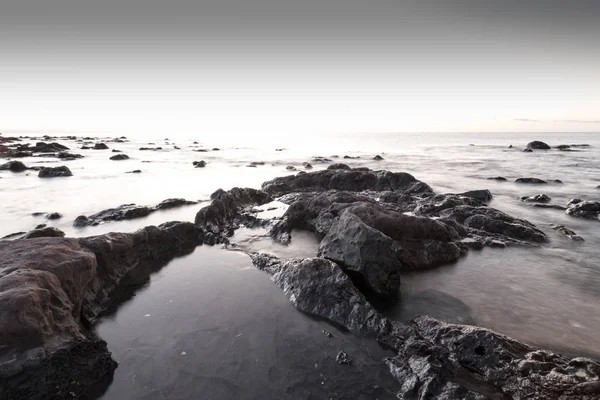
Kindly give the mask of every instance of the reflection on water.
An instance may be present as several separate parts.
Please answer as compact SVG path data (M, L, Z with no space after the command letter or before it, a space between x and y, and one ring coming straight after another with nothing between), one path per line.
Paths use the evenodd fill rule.
M174 261L151 278L151 284L143 288L115 314L105 318L96 327L97 334L108 342L109 347L119 364L112 383L102 399L316 399L330 398L343 399L393 399L398 388L381 359L392 354L369 340L364 341L327 323L313 319L297 311L278 288L272 284L268 276L254 268L246 254L202 246L191 255ZM341 349L352 357L352 365L339 365L334 361ZM330 338L323 333L323 328L334 335Z

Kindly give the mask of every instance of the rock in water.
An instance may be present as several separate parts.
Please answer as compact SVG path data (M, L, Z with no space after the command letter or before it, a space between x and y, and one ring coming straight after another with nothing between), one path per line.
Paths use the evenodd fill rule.
M45 216L47 220L53 220L62 218L62 214L61 214L57 212L52 212L54 213L50 213Z
M547 182L543 180L536 178L528 177L530 178L519 178L515 180L516 183L533 184L547 184Z
M539 141L533 141L529 143L528 142L527 147L528 149L541 150L550 150L551 148L549 145L543 142Z
M378 155L377 155L373 157L373 160L378 161L384 160L384 158L382 156Z
M129 159L129 156L125 154L121 153L110 157L110 160L117 160L115 161L121 160L125 160Z
M336 363L340 364L347 365L351 364L351 360L347 353L343 351L341 351L337 354L336 359Z
M485 189L483 190L473 190L465 192L458 194L459 196L470 197L482 202L487 202L491 200L493 196L492 195L492 194L489 190Z
M347 165L342 163L334 163L336 164L332 164L327 167L328 170L348 170L352 169Z
M28 169L22 162L18 161L10 161L6 163L1 165L0 166L0 170L9 170L13 172L22 172Z
M379 231L364 224L357 216L346 210L329 231L321 242L318 255L338 263L348 274L352 274L360 278L365 285L379 295L387 296L396 292L400 284L400 272L403 266L395 253L401 250L394 240Z
M489 177L485 179L492 180L503 181L507 181L507 179L501 176L496 176L498 177Z
M584 241L584 239L580 236L570 229L565 227L566 226L559 225L561 226L555 226L553 229L557 230L557 232L566 237L572 240L577 241Z
M41 228L32 230L26 233L23 237L23 239L28 239L44 237L64 237L65 233L57 228L51 227L43 227Z
M193 164L196 168L203 168L205 167L207 163L203 160L199 161L194 161Z
M96 143L93 148L95 150L105 150L110 148L104 143Z
M547 203L551 201L550 197L544 194L537 194L539 195L532 196L526 197L528 196L522 197L521 196L521 201L527 202L542 203Z
M571 216L583 218L588 219L598 220L600 216L600 202L596 201L582 201L578 199L570 201L566 210L566 214Z
M73 175L71 171L65 166L60 166L58 167L44 167L39 171L38 176L38 177L42 178L61 177L68 177Z
M202 231L189 222L170 222L157 227L151 226L133 233L115 233L79 239L56 237L48 237L0 241L0 336L0 399L50 399L82 398L92 385L111 375L117 365L103 341L94 336L87 327L110 303L110 295L126 276L133 274L138 277L145 277L174 257L191 252L202 240Z

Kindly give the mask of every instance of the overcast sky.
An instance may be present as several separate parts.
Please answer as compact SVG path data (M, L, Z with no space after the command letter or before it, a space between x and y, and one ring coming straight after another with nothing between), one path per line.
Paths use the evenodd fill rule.
M171 132L228 132L249 133L263 131L343 132L462 131L600 131L600 1L452 0L429 1L369 0L230 0L208 1L105 0L99 1L19 0L0 2L0 131L40 131Z

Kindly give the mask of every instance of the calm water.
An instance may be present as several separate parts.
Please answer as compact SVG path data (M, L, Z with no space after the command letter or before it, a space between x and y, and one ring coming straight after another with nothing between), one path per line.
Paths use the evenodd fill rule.
M319 137L274 137L268 142L249 137L233 140L215 137L172 140L152 140L165 151L147 152L136 150L149 140L108 144L132 157L125 161L109 161L110 150L78 150L71 141L59 141L87 158L63 163L54 159L24 158L26 165L66 164L73 171L74 177L42 180L36 174L0 172L0 236L31 229L45 220L30 213L58 211L65 217L49 223L76 237L114 231L129 231L170 220L192 220L202 204L153 214L147 218L80 229L70 226L77 216L128 203L153 205L170 196L205 201L215 189L237 186L259 187L263 181L285 174L288 164L299 168L313 156L361 156L360 160L340 160L350 165L409 172L441 193L487 188L495 195L490 205L534 223L549 235L550 243L540 248L487 249L471 253L456 264L403 276L400 301L384 311L399 320L426 313L445 320L483 325L527 342L577 354L600 355L600 262L600 222L567 217L562 211L531 208L517 199L542 192L552 197L552 203L563 204L570 198L600 199L600 134L451 134L355 135ZM297 312L266 275L254 269L245 255L221 249L199 247L191 256L176 260L152 277L131 300L96 326L98 334L106 340L120 365L104 398L312 398L323 398L334 393L334 398L388 398L395 388L378 361L385 355L383 350ZM316 238L299 231L292 248L273 245L260 231L241 231L234 238L243 249L268 251L286 257L316 254ZM586 143L593 146L577 152L520 152L530 140L542 140L551 145ZM517 185L510 180L528 176L563 181L564 185ZM586 242L573 242L552 231L550 224L563 224L581 235ZM336 365L334 359L339 349L353 354L361 368ZM207 148L219 147L221 151L193 152L195 139ZM192 168L191 162L199 159L209 162L205 169ZM266 166L246 168L250 161L266 161ZM488 181L485 177L505 176L509 182ZM370 161L375 154L383 154L384 162ZM324 328L335 334L331 340L320 332ZM124 174L139 168L142 174ZM327 166L313 163L315 170Z

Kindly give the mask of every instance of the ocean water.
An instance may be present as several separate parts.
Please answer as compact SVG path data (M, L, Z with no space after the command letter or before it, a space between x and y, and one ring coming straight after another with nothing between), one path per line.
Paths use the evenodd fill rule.
M35 171L20 173L0 171L0 237L14 232L26 231L43 222L63 230L70 236L85 236L114 231L128 231L172 220L191 220L205 203L152 214L145 218L84 228L72 228L73 219L126 203L153 205L171 196L206 202L216 189L242 186L258 188L265 180L292 173L285 168L291 164L301 171L306 160L317 170L328 166L309 161L314 156L337 157L349 165L408 172L432 186L437 193L454 193L474 189L489 189L494 196L490 206L532 222L549 235L550 242L539 248L486 249L473 252L453 265L403 275L399 301L384 308L385 314L403 321L423 313L451 322L468 323L488 327L523 341L575 355L590 355L600 358L600 237L600 222L569 217L559 210L532 208L518 198L545 192L555 204L565 204L570 198L600 200L600 134L582 133L482 133L309 135L289 137L283 133L279 136L198 137L149 139L133 138L127 143L106 143L132 157L124 161L110 161L111 150L80 150L81 143L58 140L86 158L64 162L50 158L21 158L27 166L67 165L75 176L67 178L39 179ZM191 255L174 261L133 290L128 301L96 325L96 332L106 340L120 365L102 398L237 398L325 398L393 398L394 386L380 360L387 352L325 323L297 312L266 274L256 271L243 253L201 246ZM275 245L259 231L240 231L234 239L243 249L267 251L285 257L314 255L318 244L316 238L304 232L297 232L290 247ZM549 151L521 152L528 141L541 140L553 146L561 144L590 144L573 152ZM560 179L564 184L520 185L513 182L518 177L535 177L547 180ZM564 225L586 239L577 243L559 235L550 226ZM335 365L335 353L343 349L357 360L353 367ZM30 215L35 212L61 212L64 217L54 222ZM192 161L206 160L207 168L193 168ZM139 151L141 147L163 146L163 151ZM494 176L505 176L507 183L485 179ZM264 161L265 166L247 167L251 161ZM220 151L195 152L194 150L218 147ZM330 339L320 331L324 328L335 335ZM383 155L384 161L372 161L375 154ZM125 174L139 168L141 174ZM344 155L361 158L343 160Z

